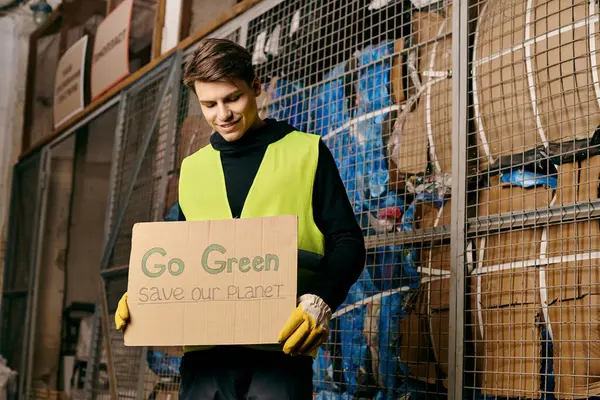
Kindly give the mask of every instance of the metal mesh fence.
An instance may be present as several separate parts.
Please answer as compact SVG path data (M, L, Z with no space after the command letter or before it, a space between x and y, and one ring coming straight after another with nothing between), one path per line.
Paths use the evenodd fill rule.
M315 363L313 384L315 393L322 398L395 398L401 396L443 397L447 391L448 355L448 329L450 250L446 226L450 224L451 122L451 8L441 2L417 9L409 2L325 2L284 2L248 23L248 48L252 50L259 74L266 84L264 116L287 120L300 130L320 135L332 152L367 242L367 263L359 280L352 288L343 305L335 312L330 340L321 349Z
M534 398L589 398L600 394L600 354L597 347L599 329L597 248L599 227L594 205L598 198L597 134L600 94L597 66L598 30L598 3L593 1L530 1L512 0L500 2L472 2L470 12L473 17L469 40L471 73L469 98L472 102L470 149L477 167L468 177L474 182L467 194L474 230L472 236L477 248L476 263L471 266L467 282L469 298L465 303L470 350L466 372L474 378L466 387L487 396Z
M127 91L121 104L114 151L111 196L109 205L105 251L102 263L103 291L100 302L106 304L97 313L93 330L91 356L93 368L88 371L86 377L88 383L87 398L110 397L110 384L113 376L116 387L113 393L119 398L145 398L145 393L152 393L154 386L161 382L152 377L150 352L148 348L125 347L122 333L114 329L114 314L119 300L127 289L127 276L132 228L135 223L157 220L163 212L167 173L170 167L173 134L168 133L175 131L172 99L178 97L173 88L179 85L179 68L173 68L173 60L168 60Z

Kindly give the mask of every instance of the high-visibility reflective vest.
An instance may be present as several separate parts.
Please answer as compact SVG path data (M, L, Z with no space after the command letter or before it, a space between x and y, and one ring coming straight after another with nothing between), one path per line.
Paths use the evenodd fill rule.
M319 136L295 131L268 146L242 209L241 218L254 218L284 215L298 215L298 249L324 255L324 236L314 222L312 204L313 188L319 153ZM179 203L187 221L231 219L232 215L228 200L225 181L219 152L209 145L183 160L181 167L179 185ZM309 289L313 280L318 279L318 275L299 266L298 281L298 296ZM211 346L186 346L185 351L205 349ZM274 346L250 346L270 350Z

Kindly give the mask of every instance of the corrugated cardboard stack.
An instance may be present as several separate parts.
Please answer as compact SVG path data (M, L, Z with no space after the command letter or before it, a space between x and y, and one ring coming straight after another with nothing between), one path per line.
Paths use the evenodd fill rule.
M553 371L547 371L556 377L555 396L561 399L578 399L600 394L600 271L598 264L600 241L600 225L598 220L550 225L542 223L537 227L484 236L478 242L479 263L470 280L476 357L477 384L484 394L511 397L540 398L542 390L542 327L548 330L553 349ZM502 186L496 177L480 195L479 216L539 209L555 206L586 202L598 199L600 156L577 163L559 165L556 190L542 186L527 189L517 186Z
M400 360L408 365L410 376L433 385L439 379L447 387L448 366L449 320L449 300L450 282L449 277L451 260L450 255L451 245L435 246L426 243L420 254L420 270L423 282L413 302L409 303L407 318L403 319L400 324L401 340ZM451 204L448 200L440 209L429 203L423 203L418 207L417 218L418 229L450 226L451 216Z
M553 391L550 386L544 388L542 364L549 365L543 358L543 329L547 330L551 342L553 362L550 372L555 378L554 393L558 399L586 398L600 393L600 316L597 299L599 278L596 248L600 247L600 227L597 220L550 225L542 221L528 229L499 233L480 233L477 245L478 264L470 281L472 318L476 357L477 385L483 394L514 397L540 398L542 390ZM516 0L509 2L486 2L478 19L472 56L474 119L480 159L479 171L498 166L499 157L515 155L515 164L524 159L523 152L539 149L552 156L561 155L575 140L591 138L600 121L600 87L597 83L597 51L600 47L598 3L593 1L539 0ZM558 170L556 190L546 186L525 188L516 184L502 186L497 177L490 179L489 186L479 191L477 200L479 216L516 213L575 203L584 203L598 198L598 156L578 162L554 166ZM514 171L523 167L516 164Z
M507 397L539 398L540 385L540 363L541 349L539 319L541 312L537 268L526 261L539 259L543 228L533 228L513 232L491 233L477 240L477 266L470 280L472 322L476 357L477 385L484 394ZM554 193L551 188L541 187L526 189L519 186L506 186L501 184L498 177L491 177L489 186L479 192L478 213L480 217L504 213L513 213L549 207Z
M448 365L449 325L450 293L451 248L450 244L441 246L428 246L421 251L423 276L428 276L432 280L424 285L428 307L428 315L430 338L439 368L443 374L443 383L447 388ZM451 202L449 199L440 210L428 204L424 207L422 228L431 228L449 226L451 222Z
M451 80L452 60L452 18L451 7L445 8L446 16L435 12L428 13L420 12L414 13L412 22L413 30L412 40L418 47L418 58L416 64L420 77L420 85L405 104L405 108L396 120L389 147L390 158L399 171L408 175L425 172L430 161L436 172L451 172L452 160L451 146L452 84Z
M597 219L582 222L572 222L549 226L548 231L547 256L549 262L545 270L545 285L541 288L546 294L548 308L545 317L554 347L554 372L557 378L555 391L558 399L584 398L600 394L600 271L598 265L600 242L600 223ZM600 157L594 157L577 164L560 165L559 186L557 197L562 196L563 203L584 203L598 199L600 167Z
M410 302L405 309L407 316L401 320L399 328L400 332L400 359L408 368L408 372L411 377L430 384L435 384L439 378L436 366L437 362L432 344L430 340L430 331L428 317L427 293L421 289Z
M482 169L495 162L499 156L520 153L553 142L560 142L591 137L594 129L600 122L600 86L598 86L597 51L600 47L600 36L598 32L598 5L594 1L546 0L515 0L510 2L498 1L488 2L484 5L478 22L473 50L473 100L475 121L477 129Z

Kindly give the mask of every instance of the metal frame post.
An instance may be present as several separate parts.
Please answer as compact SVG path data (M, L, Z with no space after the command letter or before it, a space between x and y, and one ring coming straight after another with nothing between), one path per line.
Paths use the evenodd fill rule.
M452 27L452 89L454 93L452 107L452 193L451 216L451 266L449 332L449 362L448 393L450 399L463 399L464 335L465 301L465 261L466 243L465 239L466 221L466 205L467 143L468 71L468 0L458 0L453 2Z
M32 244L32 248L34 253L31 260L30 275L30 281L27 310L25 342L26 349L22 355L22 366L25 370L25 376L20 380L19 397L23 399L28 399L30 395L32 377L33 361L33 351L35 343L35 337L40 268L43 244L47 204L49 180L51 167L51 149L47 147L42 150L40 160L37 192L36 197L36 208L34 221L37 221Z

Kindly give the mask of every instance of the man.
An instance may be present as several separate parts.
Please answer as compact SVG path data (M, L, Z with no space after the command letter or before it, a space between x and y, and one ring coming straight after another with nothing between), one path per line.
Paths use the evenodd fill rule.
M358 279L365 262L364 240L331 153L318 136L299 132L286 122L259 118L256 98L261 94L261 84L253 69L250 52L229 40L209 39L202 42L185 68L184 83L197 95L204 117L214 130L209 144L185 159L181 167L179 187L180 220L210 220L232 218L248 218L291 214L298 215L298 246L300 250L298 284L298 305L279 334L280 346L248 346L186 347L182 362L180 398L185 399L312 399L312 358L321 344L328 339L331 314L343 302L352 284ZM126 293L119 303L115 318L117 329L124 329L129 318Z

